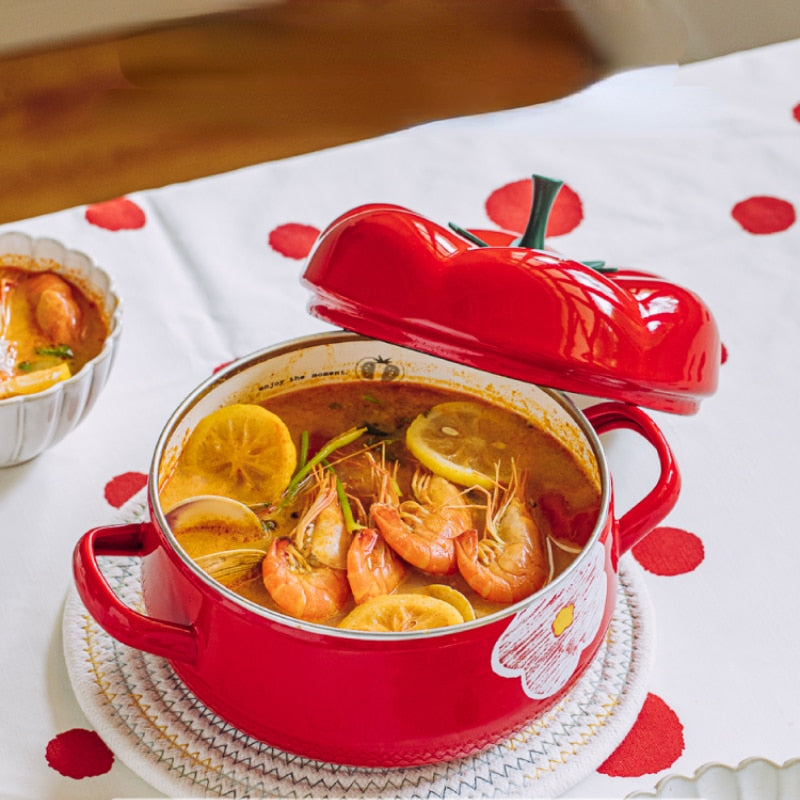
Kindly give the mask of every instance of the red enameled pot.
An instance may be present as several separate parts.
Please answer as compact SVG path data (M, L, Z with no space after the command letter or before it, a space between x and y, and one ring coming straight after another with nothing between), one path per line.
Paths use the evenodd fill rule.
M660 522L677 501L680 480L669 446L653 421L634 404L606 401L582 412L562 393L356 334L334 333L308 337L264 350L236 362L197 388L170 417L155 449L149 476L149 517L142 522L92 529L81 538L74 553L74 572L79 594L91 614L108 633L123 643L166 658L195 695L222 718L253 737L293 753L333 763L389 767L417 765L468 756L507 737L553 706L586 670L604 638L616 602L618 558ZM539 592L500 613L455 627L400 634L353 632L294 620L242 599L207 576L184 554L168 527L156 493L159 479L170 467L189 431L210 411L234 401L257 401L298 386L335 381L374 381L409 380L470 393L523 413L564 443L601 488L602 508L594 530L569 568ZM598 435L621 427L633 430L654 448L661 467L655 487L618 519L605 456ZM145 612L126 606L112 591L97 560L102 556L140 556Z

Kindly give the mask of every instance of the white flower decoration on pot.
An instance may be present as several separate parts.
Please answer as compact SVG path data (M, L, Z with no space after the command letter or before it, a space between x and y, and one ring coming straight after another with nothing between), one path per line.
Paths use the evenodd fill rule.
M492 653L492 668L499 675L511 678L519 677L526 695L533 699L545 699L555 694L565 686L577 667L582 651L597 637L603 618L608 580L605 570L605 547L601 541L596 541L584 562L566 583L544 602L533 604L517 614L496 643Z

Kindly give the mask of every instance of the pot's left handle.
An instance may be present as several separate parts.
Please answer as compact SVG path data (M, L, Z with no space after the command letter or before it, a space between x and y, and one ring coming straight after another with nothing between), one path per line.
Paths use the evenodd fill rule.
M619 554L625 553L648 534L672 509L677 501L680 490L680 475L672 452L663 434L653 420L635 405L617 402L604 402L586 409L584 413L598 434L621 428L627 428L640 434L654 447L659 459L660 473L655 486L645 497L619 518Z
M139 556L143 555L144 527L147 523L126 524L94 528L83 535L76 546L73 555L73 573L78 592L89 613L106 632L122 643L140 650L169 659L176 659L191 663L196 661L198 646L195 630L191 627L146 616L126 605L115 593L100 569L97 560L97 556Z

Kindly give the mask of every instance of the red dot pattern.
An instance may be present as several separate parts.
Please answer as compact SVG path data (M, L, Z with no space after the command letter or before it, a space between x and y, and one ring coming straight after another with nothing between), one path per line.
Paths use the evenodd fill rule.
M633 547L631 552L637 561L649 572L662 576L674 576L688 573L696 569L704 561L705 553L701 539L694 534L681 529L670 527L661 527L653 530L646 537Z
M213 368L212 373L213 374L214 374L222 370L230 364L233 363L233 360L229 360L220 364Z
M123 197L89 205L85 212L85 218L91 224L110 231L130 230L139 229L145 226L146 218L144 211L135 203L127 198Z
M289 258L296 259L302 259L308 256L320 232L318 228L308 225L296 223L287 223L274 228L268 236L268 243L273 250Z
M671 766L683 752L685 745L683 733L683 726L675 712L657 695L649 693L633 726L616 750L598 769L600 773L614 777L635 777L659 772Z
M115 508L120 508L139 491L147 484L147 475L140 472L128 472L115 476L105 485L104 494L106 501Z
M81 779L105 774L111 770L114 760L114 755L96 732L78 728L73 728L57 735L47 744L45 756L48 765L60 774L73 779Z
M493 191L485 201L485 209L488 217L497 225L503 229L519 233L524 232L529 218L533 197L533 185L531 179L524 179L507 184ZM583 219L583 206L579 195L568 185L564 184L557 195L550 212L545 236L559 236L569 233L577 227Z
M778 233L786 230L792 226L796 220L796 212L794 206L789 202L780 198L769 196L753 196L736 203L731 212L732 217L739 223L744 230L752 234L761 235Z

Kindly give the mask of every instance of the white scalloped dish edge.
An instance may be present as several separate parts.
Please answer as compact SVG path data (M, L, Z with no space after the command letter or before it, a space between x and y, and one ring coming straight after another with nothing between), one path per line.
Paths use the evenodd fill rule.
M793 759L779 765L767 759L755 757L744 760L734 767L716 763L709 763L698 768L692 777L670 775L658 782L654 793L639 792L628 795L629 798L704 798L708 800L800 800L800 758Z

